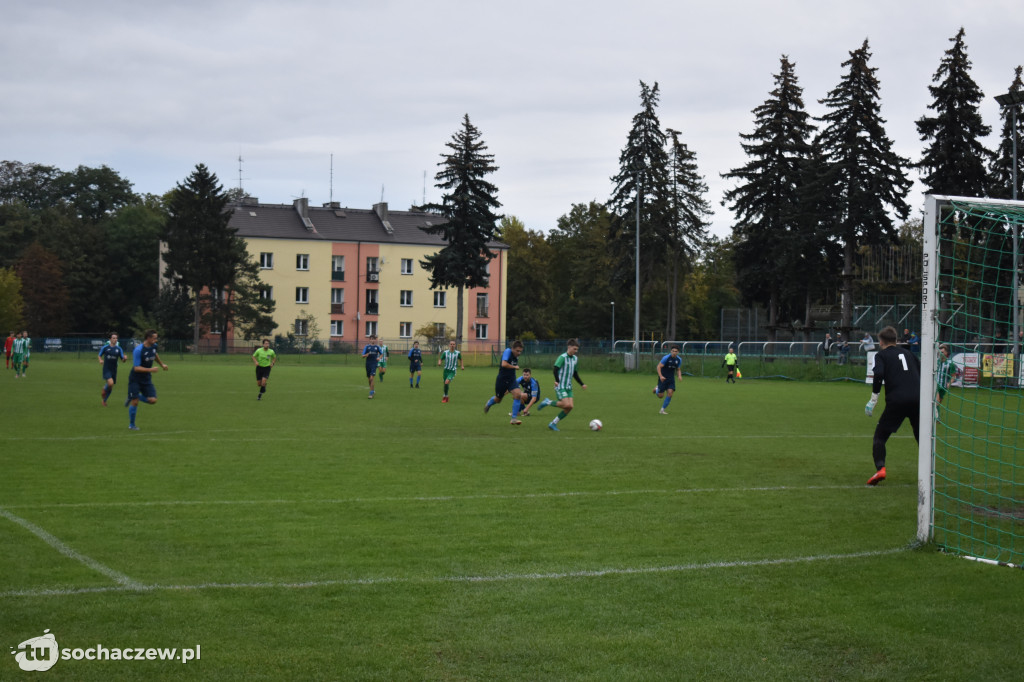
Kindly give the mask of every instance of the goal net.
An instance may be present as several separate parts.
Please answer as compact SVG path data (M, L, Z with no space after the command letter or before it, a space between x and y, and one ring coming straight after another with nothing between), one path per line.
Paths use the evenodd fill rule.
M1021 370L1021 247L1024 240L1024 202L929 195L926 199L924 231L922 305L923 311L918 539L934 543L947 551L987 562L1021 566L1024 562L1024 409Z

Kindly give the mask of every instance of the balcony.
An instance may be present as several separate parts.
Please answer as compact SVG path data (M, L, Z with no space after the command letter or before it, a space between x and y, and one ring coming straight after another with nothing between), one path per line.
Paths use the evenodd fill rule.
M330 309L331 314L344 314L344 303L332 303L331 306L331 311Z
M366 307L366 311L365 311L367 315L378 315L379 307L378 303L367 303Z
M366 274L366 281L374 283L379 282L379 271L368 271Z
M332 271L332 275L331 277L332 281L345 282L345 270L336 270Z

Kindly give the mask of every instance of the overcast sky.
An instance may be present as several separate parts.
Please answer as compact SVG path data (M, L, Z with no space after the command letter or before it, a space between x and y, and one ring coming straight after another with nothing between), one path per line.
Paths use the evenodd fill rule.
M60 167L108 165L133 183L136 192L163 194L204 162L227 188L241 186L266 203L288 203L302 195L318 206L332 198L344 206L366 208L384 198L394 210L441 198L433 180L441 154L467 112L501 169L489 179L497 185L503 213L520 218L529 229L548 231L576 203L607 200L633 117L639 110L639 81L661 86L660 123L681 131L709 185L716 235L729 234L732 215L719 203L727 184L718 176L745 163L738 135L753 130L752 110L768 97L783 53L793 61L809 113L822 114L818 101L839 83L848 54L868 38L881 87L882 113L898 153L917 161L923 151L913 122L929 112L929 85L950 40L963 25L974 78L986 95L981 114L996 129L999 106L991 98L1009 89L1015 66L1024 62L1024 3L1020 0L864 0L840 3L811 0L687 2L680 0L515 1L300 0L52 1L4 2L0 34L0 158ZM919 184L909 203L923 205Z

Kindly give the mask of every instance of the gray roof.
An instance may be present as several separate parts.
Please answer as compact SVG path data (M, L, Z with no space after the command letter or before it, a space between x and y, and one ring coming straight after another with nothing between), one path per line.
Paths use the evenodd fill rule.
M262 204L252 197L231 205L233 213L230 223L240 237L259 238L317 240L335 242L365 242L387 244L428 245L443 247L446 243L439 235L427 234L420 227L444 223L443 217L420 211L393 211L388 209L386 203L378 204L372 209L343 208L336 204L322 207L308 206L303 198L291 204ZM493 249L508 249L507 244L492 240L488 246Z

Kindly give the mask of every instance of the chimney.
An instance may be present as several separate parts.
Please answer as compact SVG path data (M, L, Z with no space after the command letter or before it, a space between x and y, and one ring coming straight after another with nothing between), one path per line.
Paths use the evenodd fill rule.
M393 234L393 229L388 218L388 206L386 202L381 202L373 206L373 209L382 223L385 229L388 234Z
M304 226L308 231L314 232L315 230L312 222L309 217L308 198L304 197L293 200L293 205L298 214L301 219Z

